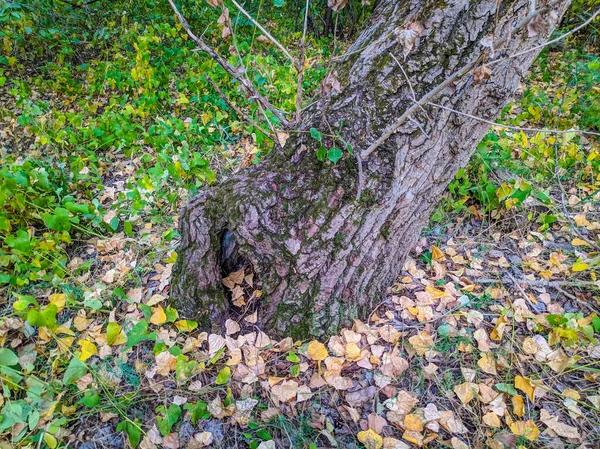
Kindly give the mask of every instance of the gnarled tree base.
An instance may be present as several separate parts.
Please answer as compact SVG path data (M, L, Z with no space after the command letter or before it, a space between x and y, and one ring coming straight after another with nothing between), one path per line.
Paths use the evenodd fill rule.
M355 153L368 147L390 127L404 111L462 67L481 60L491 38L506 38L505 48L495 50L501 54L515 54L544 42L569 2L561 3L557 15L541 14L548 25L537 27L538 37L530 38L526 29L511 31L528 13L529 0L439 2L432 0L405 2L381 0L369 27L334 68L341 90L323 90L321 100L308 111L305 119L283 148L277 148L261 163L227 180L196 197L184 208L180 223L182 240L172 282L172 296L182 316L197 318L205 329L222 325L231 307L221 284L224 237L235 239L239 256L251 262L264 290L258 308L259 322L268 330L303 338L330 333L354 317L366 317L398 273L409 249L413 246L441 194L460 167L464 166L489 127L486 123L425 105L399 128L361 163L365 181L360 200L356 200L360 175ZM521 77L538 52L534 51L494 64L490 78L476 84L471 74L449 85L436 96L435 102L452 109L493 121L515 93ZM323 140L326 147L344 147L336 133L353 146L355 155L348 154L335 165L316 160L318 142L310 137L311 126L330 136ZM420 28L415 23L425 27L410 52L406 38L408 31Z

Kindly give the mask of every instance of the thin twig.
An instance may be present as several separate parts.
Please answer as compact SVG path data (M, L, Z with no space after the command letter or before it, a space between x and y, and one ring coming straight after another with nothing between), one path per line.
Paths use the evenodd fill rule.
M206 44L203 39L197 36L192 32L188 22L179 11L172 0L168 0L169 3L180 23L190 38L199 46L201 51L208 53L210 57L216 61L228 74L239 81L253 96L259 102L279 119L283 126L290 127L290 122L284 116L282 112L277 109L255 88L251 82L226 60Z
M287 58L291 61L294 66L296 66L297 62L283 45L278 41L258 22L239 4L235 0L231 0L232 2L238 9L243 14L258 28L260 29L262 33L282 51Z
M578 130L568 130L546 129L531 128L521 127L503 124L495 122L476 116L466 113L444 106L430 102L427 105L441 109L482 122L498 127L519 131L539 133L556 133L560 134L573 133L577 133L587 135L600 136L600 133L590 131Z
M235 111L238 116L246 121L255 127L271 140L274 142L277 142L275 136L271 134L262 127L248 115L245 113L234 104L232 102L221 90L218 86L210 76L211 75L205 75L204 77L223 100Z

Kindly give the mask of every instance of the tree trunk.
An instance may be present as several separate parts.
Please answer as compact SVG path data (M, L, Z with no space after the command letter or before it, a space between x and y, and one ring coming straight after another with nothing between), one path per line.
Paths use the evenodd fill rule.
M264 292L258 303L258 323L271 331L303 338L331 333L355 317L366 317L396 277L444 189L460 167L465 165L490 126L483 122L442 109L424 105L362 162L364 185L359 201L356 197L359 186L359 165L355 156L376 141L408 108L462 67L479 59L485 51L493 59L518 53L544 43L569 4L566 0L530 24L511 34L511 30L530 13L530 0L420 0L404 1L380 0L365 30L332 71L340 89L323 87L320 100L303 114L303 123L293 132L283 148L274 149L263 162L225 180L194 198L183 210L180 222L181 242L172 282L172 296L181 315L197 319L205 328L222 324L232 307L222 285L224 242L234 239L240 256L252 263ZM483 73L470 73L443 89L432 101L442 106L494 121L516 91L523 76L540 49L493 64L491 78L476 83ZM307 132L313 127L331 136L338 134L353 147L353 157L344 149L344 157L335 165L317 160L318 142ZM425 28L410 52L403 30L419 28L418 23ZM493 54L485 43L506 39L504 45ZM323 141L328 148L335 144L330 136ZM399 64L410 80L410 86ZM343 148L338 138L335 145Z

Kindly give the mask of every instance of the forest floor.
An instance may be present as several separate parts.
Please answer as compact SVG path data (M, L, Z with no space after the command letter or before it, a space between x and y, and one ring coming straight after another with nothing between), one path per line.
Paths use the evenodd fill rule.
M27 70L15 59L0 60L0 290L0 447L161 448L411 448L595 448L600 446L600 284L600 140L597 134L524 132L495 126L481 143L468 166L458 173L393 285L370 315L325 341L297 341L256 328L256 313L243 314L245 304L260 296L253 286L251 269L225 277L239 312L219 335L199 331L195 322L182 319L168 303L170 272L176 258L178 210L192 194L214 180L259 160L269 146L257 130L238 121L198 74L218 72L183 43L176 28L160 21L138 28L124 12L121 26L131 31L122 44L83 47L41 70ZM600 60L593 48L580 45L547 51L540 57L518 100L506 108L501 123L533 128L598 130L600 126ZM261 68L265 89L277 95L282 107L294 105L293 71L281 68L271 49L264 50ZM326 70L318 62L327 55L314 49L306 87L315 89ZM235 97L236 87L218 80ZM156 58L157 51L176 60Z

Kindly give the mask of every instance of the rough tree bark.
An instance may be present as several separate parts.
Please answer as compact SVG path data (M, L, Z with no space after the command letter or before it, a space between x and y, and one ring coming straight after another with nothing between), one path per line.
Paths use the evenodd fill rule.
M410 248L414 245L442 193L459 168L466 164L481 138L490 129L488 124L442 109L424 105L362 161L364 183L360 200L355 199L359 185L359 165L356 158L348 154L334 166L316 159L317 142L307 132L312 126L329 135L337 133L354 148L354 155L370 147L406 110L464 66L486 60L503 59L491 66L490 78L478 83L476 79L485 73L470 71L441 91L431 101L462 112L494 121L511 98L540 49L512 58L505 58L543 44L571 1L553 2L549 10L515 32L515 26L531 13L531 0L381 0L362 34L343 57L333 64L340 90L323 88L320 100L309 109L283 148L274 149L260 165L251 167L193 198L183 211L180 222L181 242L172 282L172 297L181 314L199 320L204 327L217 326L225 320L231 307L222 286L221 250L224 236L234 236L240 255L251 262L264 290L258 309L259 323L271 331L301 337L331 333L354 317L365 317L397 275ZM425 27L409 53L408 29L419 30L418 23ZM502 42L501 48L489 49L490 42ZM538 1L537 9L548 3Z

